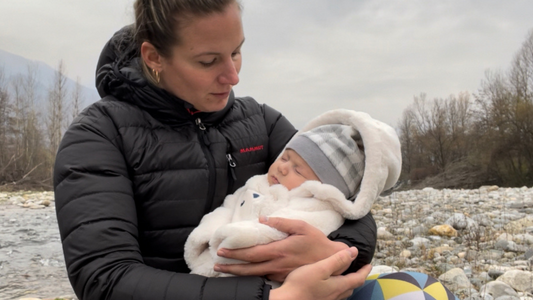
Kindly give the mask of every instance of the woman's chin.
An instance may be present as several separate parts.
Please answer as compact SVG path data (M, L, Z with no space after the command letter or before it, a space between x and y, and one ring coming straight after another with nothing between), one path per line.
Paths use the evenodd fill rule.
M228 103L228 98L226 98L226 99L214 102L209 105L206 105L204 109L199 109L200 111L207 112L216 112L224 109Z

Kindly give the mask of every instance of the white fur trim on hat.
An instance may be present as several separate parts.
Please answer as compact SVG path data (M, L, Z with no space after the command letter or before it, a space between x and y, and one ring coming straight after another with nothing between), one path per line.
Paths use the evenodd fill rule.
M366 215L370 210L374 202L382 192L393 187L400 175L401 169L401 148L398 136L392 127L380 121L371 118L368 114L351 110L343 109L335 109L327 112L313 119L302 128L293 139L299 135L320 126L328 124L342 124L351 126L360 133L364 145L365 159L365 166L359 192L354 201L335 201L332 204L338 212L348 219L358 219Z

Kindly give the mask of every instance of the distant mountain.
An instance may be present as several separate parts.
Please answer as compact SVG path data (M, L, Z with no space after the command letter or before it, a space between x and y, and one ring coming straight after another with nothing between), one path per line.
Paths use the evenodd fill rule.
M36 70L36 104L38 105L46 103L49 90L55 77L55 69L42 62L30 60L18 55L7 52L0 49L0 69L3 68L4 74L7 81L18 76L26 76L28 73L28 67L35 68ZM100 98L95 88L90 88L82 85L83 108L84 107L100 99ZM67 77L66 84L68 90L73 91L77 81Z

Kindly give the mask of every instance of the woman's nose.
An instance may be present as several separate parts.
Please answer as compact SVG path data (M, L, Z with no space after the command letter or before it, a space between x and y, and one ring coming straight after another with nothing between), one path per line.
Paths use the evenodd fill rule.
M224 68L222 72L219 77L219 82L222 84L227 85L231 85L233 86L238 84L239 80L239 74L238 76L239 71L238 64L239 62L231 60L224 64Z

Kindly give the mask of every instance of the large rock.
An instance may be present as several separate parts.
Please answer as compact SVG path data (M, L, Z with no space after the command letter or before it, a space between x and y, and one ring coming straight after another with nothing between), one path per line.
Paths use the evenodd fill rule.
M533 235L529 234L517 234L513 237L513 241L517 243L529 245L533 244Z
M427 248L431 245L431 241L429 239L421 237L417 237L409 241L412 243L413 247L418 248L424 247Z
M525 252L525 249L519 245L512 241L503 240L499 240L494 244L495 249L497 249L509 252Z
M478 226L477 222L461 213L455 213L452 217L448 218L445 222L445 224L451 225L454 229L459 230L466 229L471 230L475 230Z
M443 284L451 290L454 291L466 289L473 287L468 278L462 269L458 268L454 268L439 276L438 278Z
M381 228L378 228L377 235L378 239L385 240L389 240L394 239L394 235L387 230L387 229L383 227L379 227Z
M495 300L499 297L508 296L519 297L518 293L510 286L507 284L501 281L491 281L486 284L480 288L480 293L482 296L486 294L487 294L491 295Z
M433 248L431 250L436 253L442 254L447 251L451 252L455 248L453 248L449 246L441 246Z
M525 271L517 270L511 270L506 272L496 280L501 281L507 284L517 291L525 292L533 290L533 273Z
M527 216L527 217L514 221L510 222L505 226L505 230L510 233L513 234L517 234L524 233L525 229L529 227L533 226L533 216Z

